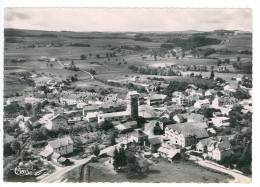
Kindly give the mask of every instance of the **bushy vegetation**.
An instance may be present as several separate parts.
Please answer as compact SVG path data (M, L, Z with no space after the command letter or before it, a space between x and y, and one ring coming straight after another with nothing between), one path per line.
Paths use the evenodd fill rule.
M167 42L168 43L175 47L180 47L186 50L189 49L193 49L193 48L205 46L210 45L215 45L220 43L221 41L217 39L213 38L209 38L204 36L192 36L192 37L187 39L177 38L168 39Z

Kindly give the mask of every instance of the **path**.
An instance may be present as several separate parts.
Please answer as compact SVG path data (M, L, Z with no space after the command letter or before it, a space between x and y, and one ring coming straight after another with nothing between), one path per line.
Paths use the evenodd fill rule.
M93 75L89 72L85 70L79 70L81 71L88 74L90 77L90 79L94 79L94 75ZM64 63L63 65L60 61L56 61L63 67L64 67Z
M213 169L214 170L221 171L219 172L225 173L232 176L234 179L231 181L229 182L234 183L251 183L252 181L252 179L240 173L225 167L217 164L210 161L204 160L200 160L195 162L197 163L201 166Z

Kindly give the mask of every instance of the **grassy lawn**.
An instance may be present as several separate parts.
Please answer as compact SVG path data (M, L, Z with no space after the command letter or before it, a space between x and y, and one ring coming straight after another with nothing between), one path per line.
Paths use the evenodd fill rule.
M148 183L146 182L155 183L163 182L184 183L192 183L190 182L199 183L214 183L223 182L225 183L232 179L227 175L210 170L201 167L189 161L181 161L170 163L165 161L161 161L157 164L150 167L150 172L143 176L138 177L140 178L130 179L126 178L125 173L115 173L110 164L106 164L108 159L103 159L98 162L89 164L90 170L90 177L85 176L82 182L86 182L90 179L90 182L135 182ZM65 178L68 178L68 182L80 182L79 177L80 170L79 168L67 174Z

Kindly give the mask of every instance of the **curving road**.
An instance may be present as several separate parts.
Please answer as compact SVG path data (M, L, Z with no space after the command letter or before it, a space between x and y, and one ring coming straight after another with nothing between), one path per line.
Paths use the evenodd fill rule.
M214 170L219 171L226 174L231 175L234 179L229 182L231 183L251 183L252 181L252 179L242 174L230 169L226 168L223 166L217 164L210 161L204 160L200 160L195 162L197 163L201 166L209 168Z
M70 158L74 163L72 166L68 166L63 168L63 167L56 168L56 171L50 175L40 180L39 182L47 182L49 183L54 182L58 182L62 180L64 175L68 172L76 168L89 162L90 162L90 161L93 156L90 156L84 159L79 160L75 160Z

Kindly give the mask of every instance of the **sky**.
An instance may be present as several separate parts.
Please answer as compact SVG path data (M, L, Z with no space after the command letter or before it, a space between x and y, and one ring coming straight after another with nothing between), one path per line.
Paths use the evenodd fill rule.
M252 31L252 13L251 9L208 9L166 8L6 8L4 12L4 24L5 28L13 28L37 30L70 31L98 31L102 32L106 31L110 32L125 31L179 31L190 30L209 31L217 29Z

